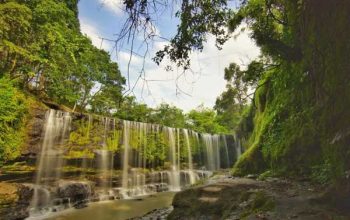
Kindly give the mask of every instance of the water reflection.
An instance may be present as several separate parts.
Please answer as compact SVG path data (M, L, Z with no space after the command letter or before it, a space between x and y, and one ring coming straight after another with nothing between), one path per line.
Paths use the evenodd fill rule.
M109 201L95 203L91 203L88 207L81 209L72 209L64 211L55 216L48 217L43 219L52 220L81 220L79 219L88 220L122 220L131 218L141 216L155 209L168 207L171 206L172 201L174 194L173 192L163 192L152 196L144 197L140 200L136 199L125 200Z

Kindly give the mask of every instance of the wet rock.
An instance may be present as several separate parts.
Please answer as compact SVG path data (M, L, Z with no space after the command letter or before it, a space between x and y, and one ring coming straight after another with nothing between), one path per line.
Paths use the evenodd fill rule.
M44 127L45 120L45 116L47 109L46 109L42 107L38 106L32 108L31 113L32 118L29 123L27 131L28 131L27 136L28 137L27 141L26 146L21 154L27 157L31 157L37 155L40 151L41 143L42 139L42 135Z
M248 201L250 193L246 191L257 188L256 181L248 179L238 179L234 180L225 179L220 182L190 189L177 193L173 200L174 211L168 216L168 219L221 219L228 216L230 212L239 209L243 209L248 206Z
M100 201L100 198L97 196L93 197L89 200L92 202L96 202Z
M156 189L156 192L162 192L170 190L169 189L169 188L168 184L164 183L160 183L155 185Z
M71 201L70 202L74 204L74 203L86 200L92 195L94 194L94 187L93 183L89 182L79 182L67 181L63 181L59 183L59 188L58 186L57 193L58 197L63 198L67 198Z
M33 194L33 190L31 188L21 184L16 184L4 183L0 182L0 219L15 220L24 219L29 216L29 212L28 208Z
M81 209L87 207L88 205L87 206L87 201L85 200L81 201L79 201L74 204L73 207L77 209Z
M63 204L62 201L62 199L54 199L52 202L53 205L56 206Z
M172 206L170 207L164 208L152 210L152 211L148 213L141 217L137 217L129 219L127 220L163 220L167 219L167 216L172 212L173 208Z

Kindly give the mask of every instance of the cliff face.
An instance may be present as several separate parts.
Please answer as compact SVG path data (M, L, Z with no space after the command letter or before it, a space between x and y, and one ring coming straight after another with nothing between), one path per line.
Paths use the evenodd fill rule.
M45 120L45 116L47 109L38 106L36 107L31 108L30 113L30 119L27 124L27 131L26 140L24 144L23 149L21 153L22 156L34 156L38 153L40 152L43 131Z
M262 173L266 171L289 176L307 176L319 182L326 183L345 176L345 171L350 169L350 164L347 158L350 153L349 145L350 141L350 80L349 75L350 65L347 59L350 48L349 32L350 16L348 12L350 8L349 2L343 1L303 1L303 7L298 8L289 22L297 24L294 33L302 49L302 56L300 61L293 61L283 60L278 67L267 72L259 84L263 84L257 91L250 111L245 117L241 124L240 133L248 138L245 145L248 149L236 165L233 172L238 175L244 175L250 173Z

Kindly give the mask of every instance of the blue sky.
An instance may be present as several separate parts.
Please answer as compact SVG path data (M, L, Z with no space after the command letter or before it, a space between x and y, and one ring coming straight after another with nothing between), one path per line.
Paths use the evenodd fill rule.
M224 72L224 68L228 66L230 62L235 62L242 65L242 67L259 54L259 50L250 39L248 33L244 33L235 38L230 39L224 46L223 50L217 50L215 46L215 40L212 36L208 36L207 42L202 53L196 52L191 54L192 63L191 68L194 71L182 74L182 70L175 67L170 72L165 70L165 65L170 64L167 60L158 67L151 59L155 53L168 43L159 37L150 47L149 53L145 60L145 73L147 81L140 80L135 84L143 65L143 58L136 55L132 57L129 72L131 87L135 87L131 95L135 95L139 102L142 102L154 107L158 105L162 102L166 102L188 111L202 104L208 107L213 107L217 96L221 94L225 89ZM81 31L88 36L96 47L101 48L111 53L112 59L118 63L122 73L126 78L128 71L128 65L130 53L130 44L124 43L122 48L118 48L118 53L113 49L115 44L105 41L101 42L101 38L116 39L120 29L126 18L122 8L122 2L118 0L84 0L79 2L79 18L81 26ZM167 10L163 13L155 23L154 29L160 36L168 39L176 33L176 27L178 20L172 15L176 8ZM146 47L138 47L141 43L142 35L136 38L136 52L142 55Z

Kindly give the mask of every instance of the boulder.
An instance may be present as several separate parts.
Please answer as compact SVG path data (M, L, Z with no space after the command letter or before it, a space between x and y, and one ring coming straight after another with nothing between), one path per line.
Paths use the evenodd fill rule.
M91 182L85 181L85 182L65 181L61 181L57 190L57 196L60 198L69 198L70 202L74 205L74 204L82 201L86 201L90 196L94 194L94 184Z
M0 219L13 220L26 219L29 215L29 207L31 199L33 195L33 189L27 186L20 184L15 184L0 182Z

